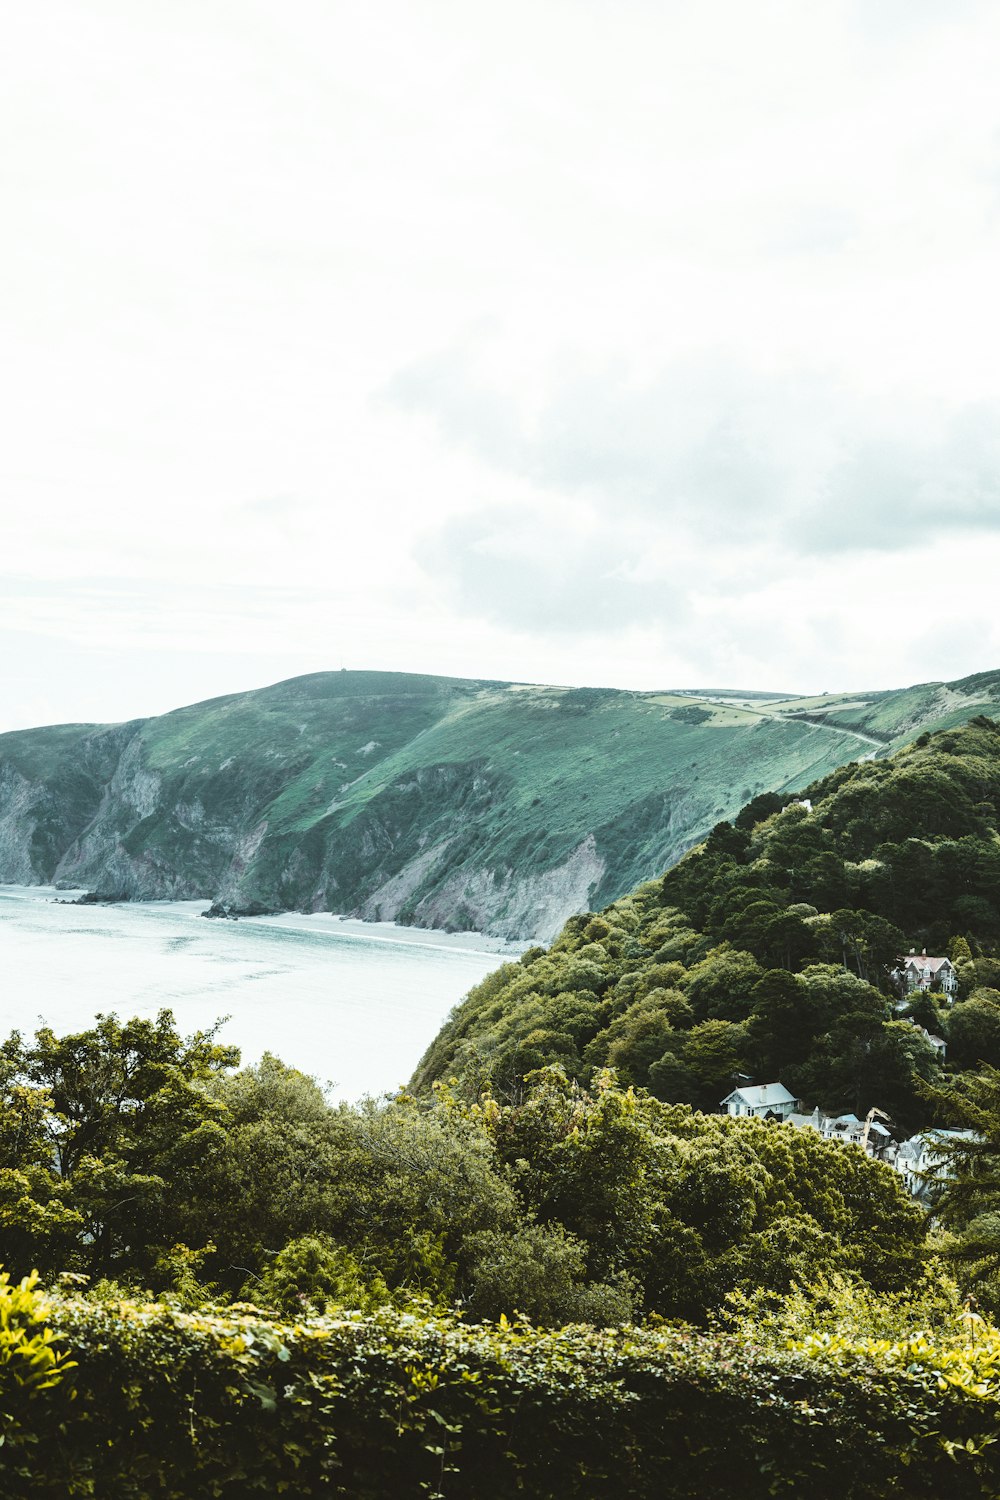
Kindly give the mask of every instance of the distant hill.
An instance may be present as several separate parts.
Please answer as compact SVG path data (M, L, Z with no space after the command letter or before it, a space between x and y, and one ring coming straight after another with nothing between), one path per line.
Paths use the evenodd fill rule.
M741 691L639 693L371 672L333 672L307 676L122 725L57 726L0 735L0 882L55 882L138 899L202 897L234 908L324 910L516 937L551 937L571 913L604 905L671 863L760 792L793 792L849 761L881 757L920 732L1000 711L1000 672L887 692L795 698Z

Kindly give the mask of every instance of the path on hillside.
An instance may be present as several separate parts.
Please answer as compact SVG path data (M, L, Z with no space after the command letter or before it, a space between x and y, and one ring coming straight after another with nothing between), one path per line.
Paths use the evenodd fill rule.
M761 717L777 722L806 724L817 730L831 732L840 735L845 735L873 748L872 754L861 758L867 759L872 758L877 751L886 748L886 742L867 735L860 731L848 727L791 715L771 714L761 710Z
M809 717L804 714L786 714L770 712L764 707L751 707L740 704L742 711L772 722L805 724L812 728L850 737L872 748L873 753L861 758L868 759L874 758L874 753L886 747L886 742L847 726L832 724L822 719ZM695 702L700 702L713 707L737 707L723 700L686 693Z

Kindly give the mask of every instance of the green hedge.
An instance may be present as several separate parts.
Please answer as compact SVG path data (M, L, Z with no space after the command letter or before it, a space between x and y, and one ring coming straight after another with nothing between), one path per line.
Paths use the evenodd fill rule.
M747 1339L727 1339L675 1328L653 1331L463 1325L450 1317L391 1311L282 1324L247 1309L189 1314L161 1304L123 1303L108 1306L55 1297L40 1302L59 1351L74 1363L53 1384L20 1378L16 1361L0 1358L1 1492L5 1499L185 1500L245 1496L455 1497L460 1500L503 1500L516 1496L647 1497L662 1500L771 1497L980 1497L1000 1494L1000 1467L992 1442L1000 1423L1000 1335L984 1334L978 1346L862 1345L827 1339L785 1354L766 1353ZM20 1316L0 1306L0 1346Z

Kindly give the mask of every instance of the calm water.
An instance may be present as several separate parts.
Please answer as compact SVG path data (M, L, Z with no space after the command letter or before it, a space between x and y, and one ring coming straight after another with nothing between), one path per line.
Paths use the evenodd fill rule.
M255 1061L265 1050L333 1085L336 1096L351 1099L390 1090L405 1082L451 1008L473 985L503 962L503 954L484 951L485 941L347 921L331 916L288 916L230 921L202 919L206 901L77 907L56 902L74 893L0 885L0 1036L16 1028L28 1034L43 1020L59 1033L88 1026L98 1010L147 1017L168 1006L185 1034L228 1015L222 1038L241 1047L244 1061Z

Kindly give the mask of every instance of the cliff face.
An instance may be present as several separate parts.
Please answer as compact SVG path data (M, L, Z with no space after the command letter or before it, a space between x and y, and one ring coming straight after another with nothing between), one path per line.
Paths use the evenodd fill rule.
M206 898L242 908L321 910L520 938L551 938L570 914L608 901L669 865L719 821L764 789L791 790L870 749L855 733L752 705L658 694L544 688L378 673L331 672L117 726L61 726L0 736L0 882L59 883L142 899Z
M55 879L63 854L98 816L124 748L133 742L140 725L133 723L117 726L64 726L0 736L0 881L29 884Z

